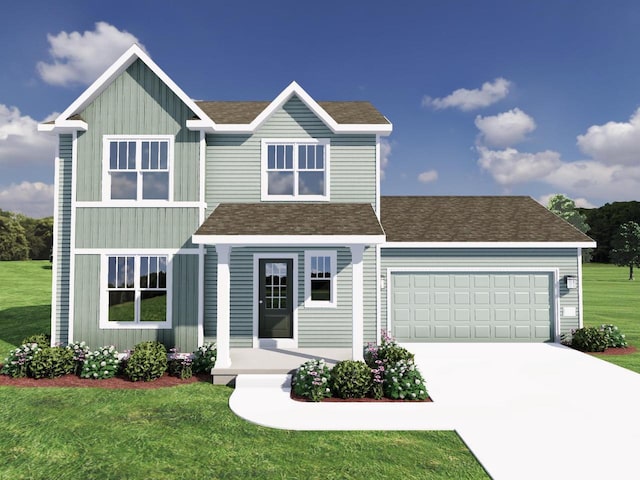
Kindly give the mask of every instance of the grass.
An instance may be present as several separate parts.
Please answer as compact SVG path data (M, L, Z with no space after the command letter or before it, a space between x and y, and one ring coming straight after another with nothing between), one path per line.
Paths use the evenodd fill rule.
M626 335L626 339L629 344L640 348L640 278L633 281L628 281L628 268L605 264L584 264L583 269L583 287L584 325L598 327L603 324L614 324ZM640 373L640 351L635 353L621 356L603 356L599 358Z
M59 479L94 478L108 479L133 478L171 479L175 478L338 479L377 479L398 477L408 479L485 479L489 477L455 432L299 432L276 430L257 426L236 417L227 407L231 389L206 383L196 383L178 387L153 390L109 390L97 389L0 387L0 447L2 451L0 478ZM25 336L49 331L51 276L48 262L0 262L0 354L16 346Z
M51 290L51 264L47 261L2 262L0 264L0 362L10 350L21 343L22 339L32 334L50 332Z

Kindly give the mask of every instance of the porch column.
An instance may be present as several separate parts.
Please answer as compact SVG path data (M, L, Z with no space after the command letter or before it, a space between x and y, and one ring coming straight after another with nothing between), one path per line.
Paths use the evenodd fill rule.
M363 296L364 292L363 271L363 259L364 245L350 245L352 260L352 356L354 360L363 360L363 349L364 337L363 333L364 325L364 307Z
M217 255L217 282L216 286L217 294L217 324L216 335L217 351L216 368L228 368L231 366L230 351L230 258L231 246L226 244L218 244L215 246Z

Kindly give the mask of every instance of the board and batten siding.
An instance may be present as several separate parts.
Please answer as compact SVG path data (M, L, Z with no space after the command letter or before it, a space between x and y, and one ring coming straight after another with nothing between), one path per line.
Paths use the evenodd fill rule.
M206 201L210 209L223 202L261 202L261 140L272 138L298 139L311 138L330 138L330 202L370 203L375 207L376 195L376 135L353 135L335 134L300 100L294 96L278 110L252 135L218 134L210 134L206 136Z
M61 134L59 138L58 165L58 176L56 180L58 188L56 192L57 202L56 223L54 227L56 231L56 249L53 253L56 268L55 289L54 293L56 297L54 301L55 309L52 313L53 321L55 325L53 343L64 343L68 342L69 314L69 305L71 228L72 171L72 156L73 140L71 134Z
M170 208L142 208L128 207L122 208L78 207L76 211L76 248L193 248L191 237L199 225L199 209L190 207Z
M399 270L403 268L429 268L437 271L437 268L480 268L498 272L503 268L516 269L521 268L532 269L559 268L559 296L560 312L556 313L555 317L560 318L561 334L579 327L579 308L578 289L567 290L564 280L564 275L578 275L578 258L576 249L547 248L539 249L412 249L381 248L381 276L386 277L387 269L391 268ZM386 284L386 288L381 291L381 328L387 329L387 290L390 286ZM569 317L562 315L565 307L574 307L577 315Z
M199 201L199 133L186 129L186 121L194 116L191 111L141 60L137 60L109 85L79 116L88 124L88 131L78 133L77 201L102 201L103 143L103 135L175 135L173 168L174 176L174 185L173 192L175 201Z
M271 248L263 247L239 247L232 249L230 266L231 280L230 299L231 303L230 338L232 348L251 348L253 340L253 315L254 283L253 260L254 254L264 253L275 254L297 254L298 269L296 273L298 293L295 306L298 320L298 348L335 347L351 348L352 334L352 278L351 255L348 248L312 247ZM337 308L305 308L305 263L304 252L308 250L337 250ZM365 295L364 300L364 342L374 342L376 337L376 280L375 247L365 249L363 270ZM214 341L216 336L216 280L217 268L215 254L211 254L209 249L205 262L205 340Z
M75 259L74 332L74 341L85 341L93 350L106 345L113 345L121 352L132 348L139 342L154 340L162 342L168 349L175 347L182 352L196 351L198 345L198 255L174 255L172 262L173 287L172 292L172 329L99 329L101 284L100 277L106 273L100 271L100 255L77 254Z

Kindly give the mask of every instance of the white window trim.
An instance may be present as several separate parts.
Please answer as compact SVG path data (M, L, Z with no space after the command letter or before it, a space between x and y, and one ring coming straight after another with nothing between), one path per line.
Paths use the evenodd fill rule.
M170 329L172 326L172 298L173 294L172 269L173 255L165 253L152 252L136 253L137 254L129 253L125 254L109 252L101 254L100 281L100 312L99 329L143 329L147 330L160 329ZM113 256L133 256L135 264L135 289L137 293L140 290L139 285L139 273L140 257L145 256L166 256L167 260L166 265L167 269L166 276L167 303L166 321L162 322L113 322L108 320L109 314L108 273L108 259Z
M305 308L337 308L337 251L333 250L307 250L305 253L305 269L304 273L305 291ZM311 300L311 257L318 256L330 257L331 265L331 275L330 280L331 282L330 301Z
M264 201L330 201L330 139L326 138L270 138L261 140L261 200ZM289 145L293 145L294 173L294 185L297 185L298 175L297 161L298 155L298 151L297 147L300 145L323 145L325 154L324 164L325 178L325 195L269 195L268 190L268 145L282 145L284 144Z
M174 202L174 156L175 140L173 135L103 135L103 141L102 164L102 206L130 207L148 204L158 207L168 206ZM169 141L167 162L169 178L168 193L168 200L151 199L147 200L141 198L134 200L127 199L125 200L111 199L111 181L109 156L110 154L110 141ZM137 192L140 198L142 195L142 175L139 174L141 171L141 148L136 148L136 168L135 172L138 173L138 185Z

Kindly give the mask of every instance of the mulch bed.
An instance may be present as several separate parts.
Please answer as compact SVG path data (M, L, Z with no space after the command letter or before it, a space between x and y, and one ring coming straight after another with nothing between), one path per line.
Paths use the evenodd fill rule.
M625 355L635 353L638 349L634 346L629 346L625 348L608 348L603 352L589 352L595 355L601 356L616 355Z
M358 403L363 402L372 403L370 402L377 403L396 402L405 403L411 403L434 402L429 396L427 399L414 401L384 398L378 400L371 398L342 399L341 398L330 397L324 399L320 402L333 403L351 403L353 402ZM305 402L312 402L308 398L297 395L291 389L290 395L291 399L296 401Z
M120 389L151 389L203 382L212 383L212 376L208 374L199 374L195 375L189 379L183 380L176 377L172 377L165 373L162 377L154 381L146 382L133 382L122 376L117 376L113 378L100 380L82 379L75 375L67 375L52 379L15 378L5 375L0 375L0 386L31 387L68 387L91 388Z

